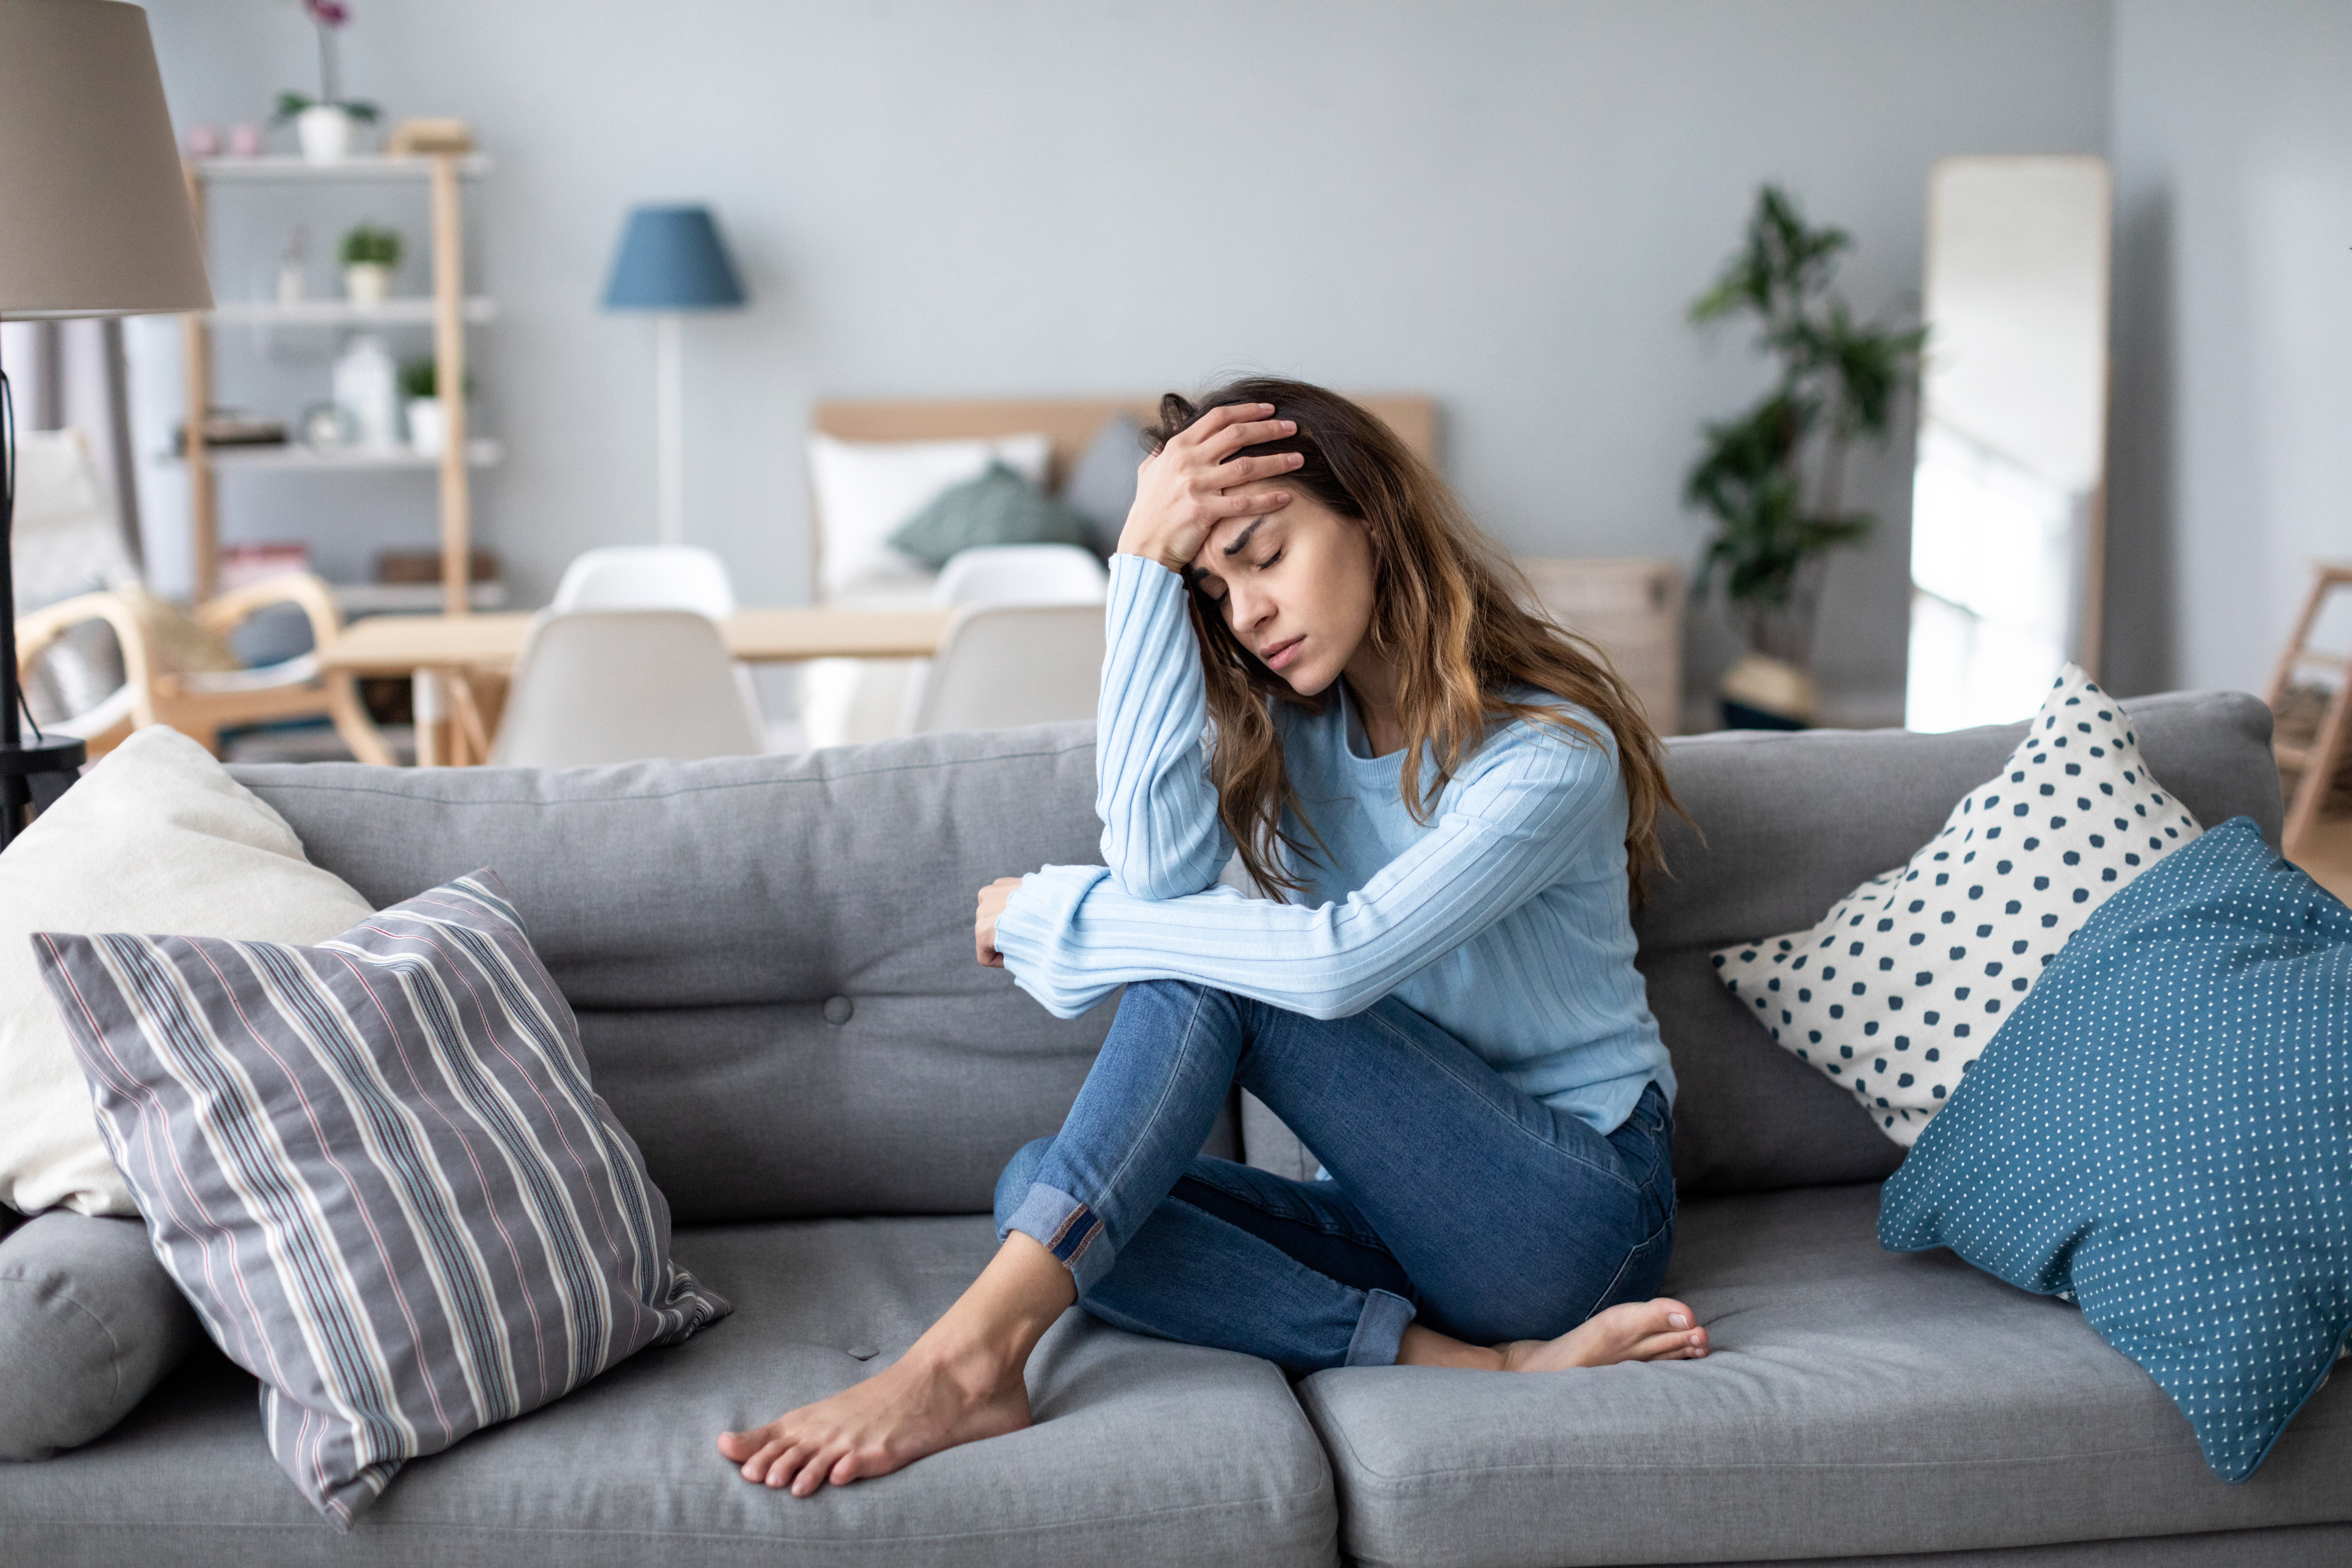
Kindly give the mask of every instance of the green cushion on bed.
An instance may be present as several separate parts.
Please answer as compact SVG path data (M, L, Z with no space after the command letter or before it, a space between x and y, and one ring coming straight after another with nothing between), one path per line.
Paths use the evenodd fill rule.
M1089 539L1089 521L1084 514L1044 493L1035 484L1001 461L993 461L985 472L942 493L890 535L889 544L936 572L961 551L984 546L1060 543L1085 546Z

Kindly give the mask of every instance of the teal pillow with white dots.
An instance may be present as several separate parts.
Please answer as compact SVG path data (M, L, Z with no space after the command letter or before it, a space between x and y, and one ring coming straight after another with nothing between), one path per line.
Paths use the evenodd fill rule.
M1713 954L1718 977L1781 1046L1855 1096L1892 1140L1910 1147L2062 947L2105 900L2201 831L2192 816L2149 775L2126 716L2078 667L2067 666L2000 771L1958 803L1941 831L1906 863L1858 886L1811 929L1725 948Z
M1890 1250L1945 1247L2023 1290L2073 1297L2107 1342L2144 1367L2184 1414L2211 1469L2231 1483L2252 1476L2341 1352L2352 1326L2352 910L2268 849L2249 817L2219 826L2111 900L2078 931L1883 1189L1879 1239Z

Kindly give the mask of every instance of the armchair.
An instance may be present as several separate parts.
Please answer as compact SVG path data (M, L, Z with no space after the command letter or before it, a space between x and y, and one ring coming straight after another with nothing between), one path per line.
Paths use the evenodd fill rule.
M326 716L360 762L393 766L395 757L367 717L349 673L320 671L314 653L251 669L201 671L172 668L155 628L125 594L109 591L81 595L17 617L18 658L21 674L72 626L97 619L110 626L121 647L127 679L124 687L94 708L50 728L84 740L94 758L118 744L138 727L163 722L218 752L222 729L288 719ZM191 618L204 631L223 637L261 609L289 603L301 609L310 622L315 647L323 647L341 631L341 619L327 584L312 574L293 573L228 592L195 606Z

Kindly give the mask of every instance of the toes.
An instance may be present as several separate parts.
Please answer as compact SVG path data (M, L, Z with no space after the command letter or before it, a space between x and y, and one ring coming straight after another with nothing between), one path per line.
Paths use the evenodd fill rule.
M793 1479L807 1452L804 1445L795 1444L789 1446L779 1446L776 1457L766 1465L758 1479L771 1489L781 1489Z
M718 1452L731 1461L740 1463L748 1460L772 1434L769 1427L762 1427L738 1432L734 1431L723 1432L717 1438Z
M1707 1338L1704 1330L1681 1330L1646 1336L1632 1345L1628 1352L1628 1359L1645 1361L1663 1359L1696 1359L1707 1354Z
M744 1479L756 1482L761 1480L775 1459L784 1452L786 1445L779 1439L772 1439L761 1444L740 1467Z
M837 1440L809 1455L792 1481L790 1490L795 1498L805 1498L813 1495L825 1484L830 1474L845 1454L846 1446Z

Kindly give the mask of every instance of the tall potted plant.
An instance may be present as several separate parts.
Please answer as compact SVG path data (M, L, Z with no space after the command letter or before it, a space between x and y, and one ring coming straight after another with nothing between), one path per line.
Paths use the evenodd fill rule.
M374 122L379 113L373 103L341 97L336 49L336 32L350 21L351 10L342 0L302 0L303 8L314 26L319 44L321 92L316 100L292 90L279 94L276 120L294 121L304 159L313 163L336 163L349 155L354 142L353 127L357 121Z
M1794 200L1777 184L1761 187L1740 248L1689 310L1695 324L1752 318L1759 348L1779 361L1775 384L1748 409L1729 420L1704 425L1704 447L1686 479L1685 501L1712 514L1717 525L1696 575L1696 592L1705 595L1718 579L1749 648L1722 683L1727 722L1748 726L1803 727L1819 716L1811 658L1822 587L1831 551L1866 540L1877 520L1845 506L1843 490L1847 456L1855 441L1885 442L1900 394L1915 384L1925 329L1856 321L1832 287L1839 257L1853 242L1840 228L1808 226Z

